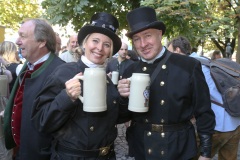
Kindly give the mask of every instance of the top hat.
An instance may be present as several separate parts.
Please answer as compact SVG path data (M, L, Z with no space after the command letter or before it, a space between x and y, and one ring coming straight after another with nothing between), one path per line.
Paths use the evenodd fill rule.
M127 14L127 20L131 31L127 33L126 34L127 37L132 38L133 35L137 33L150 28L154 28L157 29L162 30L162 34L164 34L166 29L165 24L162 22L157 20L156 15L156 13L154 9L149 7L142 7L135 9L131 11Z
M92 24L88 24L82 27L79 32L78 35L78 41L79 45L81 45L83 41L88 34L95 33L100 33L105 35L109 37L113 42L113 53L117 53L121 47L121 40L116 34L116 32L119 26L118 20L112 15L104 12L100 12L93 15L90 22Z

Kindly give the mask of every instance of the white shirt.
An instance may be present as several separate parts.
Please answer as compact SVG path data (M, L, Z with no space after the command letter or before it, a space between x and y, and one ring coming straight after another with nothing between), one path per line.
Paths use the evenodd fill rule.
M65 52L60 54L59 57L64 61L68 63L69 62L77 62L77 59L74 57L73 53L72 53L68 51Z
M211 103L211 107L215 114L215 118L216 122L215 130L218 131L223 132L227 132L235 130L240 124L240 117L233 117L228 114L223 107L217 105L213 103ZM209 88L211 100L218 102L222 104L223 104L222 96L221 95L217 89L215 84L210 74L210 70L207 66L203 65L202 66L202 70L204 74L207 84ZM204 59L204 58L199 56L197 53L194 52L189 56L194 57L199 57Z

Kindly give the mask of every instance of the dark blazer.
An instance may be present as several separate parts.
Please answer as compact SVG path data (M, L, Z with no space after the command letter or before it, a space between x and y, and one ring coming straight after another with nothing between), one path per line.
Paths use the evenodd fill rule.
M117 58L113 58L107 63L106 72L108 73L114 71L119 71L119 76L122 76L125 70L133 63L134 63L134 61L127 59L126 59L119 64L118 60Z
M109 145L113 145L114 141L117 136L117 132L116 123L118 117L119 109L118 104L119 98L119 94L116 88L113 84L111 80L107 77L107 111L97 113L83 112L83 103L78 99L74 102L70 99L65 90L65 82L73 77L77 74L84 71L87 66L80 60L77 62L67 63L57 68L51 76L50 76L43 89L40 93L35 102L35 110L32 116L32 120L35 126L43 133L49 133L53 135L58 145L59 144L68 148L80 150L95 150ZM57 153L59 159L63 159L80 160L80 157L71 157L63 152L59 152L54 147L54 153ZM80 81L82 86L84 82Z
M21 126L20 137L19 156L20 160L49 160L51 152L50 151L52 139L52 136L48 134L43 134L38 132L33 126L31 122L31 115L33 106L33 102L36 97L38 93L42 88L44 83L47 78L53 71L56 67L66 62L63 61L54 54L51 53L49 57L43 64L40 68L32 73L31 78L26 79L25 84L23 99L22 108L22 113ZM4 129L6 149L10 149L16 146L13 137L11 127L11 122L12 112L14 105L14 98L17 92L19 85L19 76L18 76L10 95L9 101L6 107L4 115ZM27 69L27 65L25 63L19 75Z
M177 131L168 131L158 132L151 130L150 124L166 125L170 125L182 123L188 123L194 115L196 119L197 129L198 133L203 134L210 135L214 132L215 122L215 117L213 111L211 110L209 90L202 72L201 65L198 61L190 57L175 54L172 53L170 57L155 79L150 86L149 111L145 113L135 113L126 111L128 118L132 120L132 125L128 129L127 134L130 151L134 154L136 160L167 160L184 160L192 158L197 154L197 146L195 136L195 130L193 125L189 125L186 129L182 129ZM151 75L158 64L169 51L166 50L163 56L152 64L148 64L141 61L130 66L123 75L123 77L128 78L134 73L147 73ZM124 100L127 106L127 99L122 98L123 104Z

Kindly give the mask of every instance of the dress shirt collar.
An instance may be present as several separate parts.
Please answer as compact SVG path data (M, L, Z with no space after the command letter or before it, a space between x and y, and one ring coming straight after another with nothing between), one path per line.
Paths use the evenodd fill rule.
M49 58L50 54L50 52L48 53L38 60L32 64L29 62L27 64L29 70L34 70L34 66L36 66L36 65L45 61Z
M189 55L192 57L201 57L195 52L193 52Z

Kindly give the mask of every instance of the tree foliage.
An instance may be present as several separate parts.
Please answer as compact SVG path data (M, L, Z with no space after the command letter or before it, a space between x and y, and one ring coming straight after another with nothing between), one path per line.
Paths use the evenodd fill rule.
M139 7L140 3L140 0L124 0L126 1L118 0L108 0L104 1L96 0L46 0L42 2L42 6L46 11L45 17L50 21L55 24L60 24L60 26L66 26L69 22L74 26L74 30L77 31L85 24L89 21L92 15L97 12L103 12L103 11L114 14L118 19L120 24L120 30L126 28L127 28L126 20L126 16L127 12L133 8Z
M128 29L126 18L126 14L131 10L140 6L151 6L156 10L158 19L162 21L166 24L167 28L165 36L170 39L180 35L187 37L193 46L204 45L205 49L220 49L224 55L225 48L227 43L231 43L233 49L238 42L238 53L240 53L240 41L236 40L240 38L240 23L239 18L240 8L237 0L124 0L126 1L118 0L107 0L103 1L97 0L44 0L41 5L44 11L41 15L37 0L12 0L6 1L0 0L1 7L0 10L0 25L15 29L22 20L23 19L29 17L39 17L39 15L43 16L54 24L57 24L63 27L67 26L69 23L73 25L76 32L89 21L92 15L97 12L105 11L113 14L119 19L120 25L120 30L124 29Z
M212 42L223 54L225 57L225 49L227 45L227 43L231 43L231 45L233 49L235 48L236 40L236 33L238 32L236 20L237 20L234 12L232 9L230 4L228 0L216 1L218 0L213 0L209 1L207 9L208 9L208 13L211 17L209 21L209 23L205 24L206 32L205 34L207 38L211 39Z
M0 25L4 26L11 29L16 30L19 28L19 23L21 23L24 18L33 18L40 17L41 13L41 12L39 9L39 5L37 2L37 0L10 0L4 1L6 0L0 0L0 6L1 4L0 11Z
M159 19L161 19L166 24L167 28L166 34L169 38L174 37L180 35L184 36L188 38L192 44L192 46L204 45L204 48L208 50L212 49L216 49L220 50L225 57L225 51L226 45L230 42L233 49L234 49L236 43L236 39L239 33L238 26L240 29L239 20L239 5L238 1L234 0L144 0L142 4L153 7L157 11Z
M50 21L55 24L59 24L62 26L66 26L70 22L74 26L74 30L77 31L88 21L94 13L101 11L105 11L113 14L119 19L120 25L120 29L128 29L126 18L126 15L129 11L142 5L149 6L153 7L157 11L159 19L162 19L167 26L166 36L170 38L179 34L184 35L191 40L191 42L195 45L200 42L199 40L201 39L203 34L199 28L204 20L203 18L205 5L205 0L190 0L186 1L172 0L128 0L124 1L120 0L108 0L104 1L94 0L46 0L42 2L42 7L46 10L45 14L46 18Z
M177 36L181 35L186 37L189 39L193 46L195 46L199 45L204 34L202 28L203 28L203 24L206 20L205 15L205 11L204 11L206 7L205 0L153 0L150 1L146 0L142 2L142 5L150 6L154 8L155 8L156 11L158 16L158 19L163 21L167 27L166 34L166 36L170 39Z
M94 0L46 0L42 2L42 7L46 10L45 15L52 23L59 24L65 26L70 22L74 27L75 31L78 31L91 17L95 13L101 11L105 11L113 14L119 19L120 25L120 29L128 29L126 18L126 15L129 11L142 5L147 6L153 7L156 11L158 15L158 19L162 20L166 24L167 28L166 35L169 38L179 35L183 35L187 37L192 43L192 45L196 46L200 44L205 34L205 30L203 30L204 24L208 19L206 16L206 0L140 0L128 0L124 1L120 0L108 0L104 1Z

